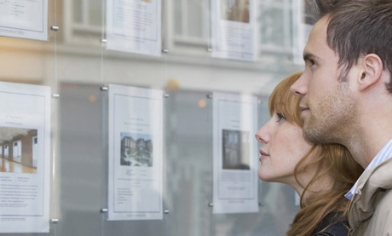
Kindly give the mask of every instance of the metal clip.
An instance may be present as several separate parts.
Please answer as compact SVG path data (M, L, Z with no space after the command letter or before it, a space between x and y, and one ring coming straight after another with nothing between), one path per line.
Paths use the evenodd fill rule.
M109 210L106 208L102 208L100 211L100 213L105 213Z
M169 53L169 50L167 49L162 49L162 52L165 53Z
M52 26L49 28L53 31L58 31L59 29L59 27L57 26Z
M165 214L169 214L171 212L168 210L164 210L163 214L164 213Z
M54 224L56 224L60 221L57 219L51 219L51 223Z
M58 94L52 94L52 97L55 98L59 98L61 96Z
M99 90L103 91L107 91L110 89L106 86L103 86L99 88L101 89Z
M208 204L209 207L213 207L214 204L211 202L209 203Z

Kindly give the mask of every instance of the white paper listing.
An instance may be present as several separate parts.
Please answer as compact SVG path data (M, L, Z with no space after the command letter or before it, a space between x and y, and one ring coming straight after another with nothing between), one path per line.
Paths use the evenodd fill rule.
M256 98L248 95L242 95L219 93L213 93L213 136L214 154L213 167L214 171L213 176L214 181L213 194L213 213L233 213L254 212L258 212L257 177L257 164L255 140L253 135L256 130L257 108Z
M163 126L163 107L162 102L163 92L158 90L113 85L109 85L109 167L108 220L141 220L162 219L162 162L163 138L162 134Z
M0 0L0 36L16 37L21 38L39 40L47 40L48 1L46 0Z
M34 233L49 232L49 214L50 192L50 126L51 120L50 91L49 87L30 85L8 83L0 82L0 198L0 233Z
M106 9L107 17L107 49L128 52L157 56L161 56L161 0L107 0L107 5Z
M255 0L211 0L211 33L212 53L212 57L248 61L255 61L258 55L257 48L257 31L258 33L256 14L257 16L257 6Z

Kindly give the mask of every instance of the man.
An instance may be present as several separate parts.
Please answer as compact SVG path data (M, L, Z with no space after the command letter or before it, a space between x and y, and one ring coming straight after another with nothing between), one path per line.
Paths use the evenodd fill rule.
M353 200L349 211L349 220L351 228L351 235L392 235L392 81L392 0L352 0L338 1L316 0L320 15L320 19L315 25L309 36L308 42L304 50L305 69L303 74L291 88L292 92L300 96L301 117L304 123L304 136L313 143L339 143L346 146L350 151L354 158L365 170L346 197Z

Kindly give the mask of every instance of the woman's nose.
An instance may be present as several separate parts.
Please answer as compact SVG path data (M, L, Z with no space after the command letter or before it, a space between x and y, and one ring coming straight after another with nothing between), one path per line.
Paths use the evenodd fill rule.
M264 126L258 130L255 135L256 140L259 142L264 144L268 142L268 136L264 129L263 129L264 127Z

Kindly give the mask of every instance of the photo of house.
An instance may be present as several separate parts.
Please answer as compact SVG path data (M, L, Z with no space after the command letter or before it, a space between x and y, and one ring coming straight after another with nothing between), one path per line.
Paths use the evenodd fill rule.
M153 146L152 141L150 135L145 135L125 133L121 133L121 153L120 164L124 166L138 166L151 167L153 164Z
M249 136L249 132L242 131L236 130L227 130L223 129L222 132L222 165L223 169L242 169L250 170L250 154L249 147L250 149Z

